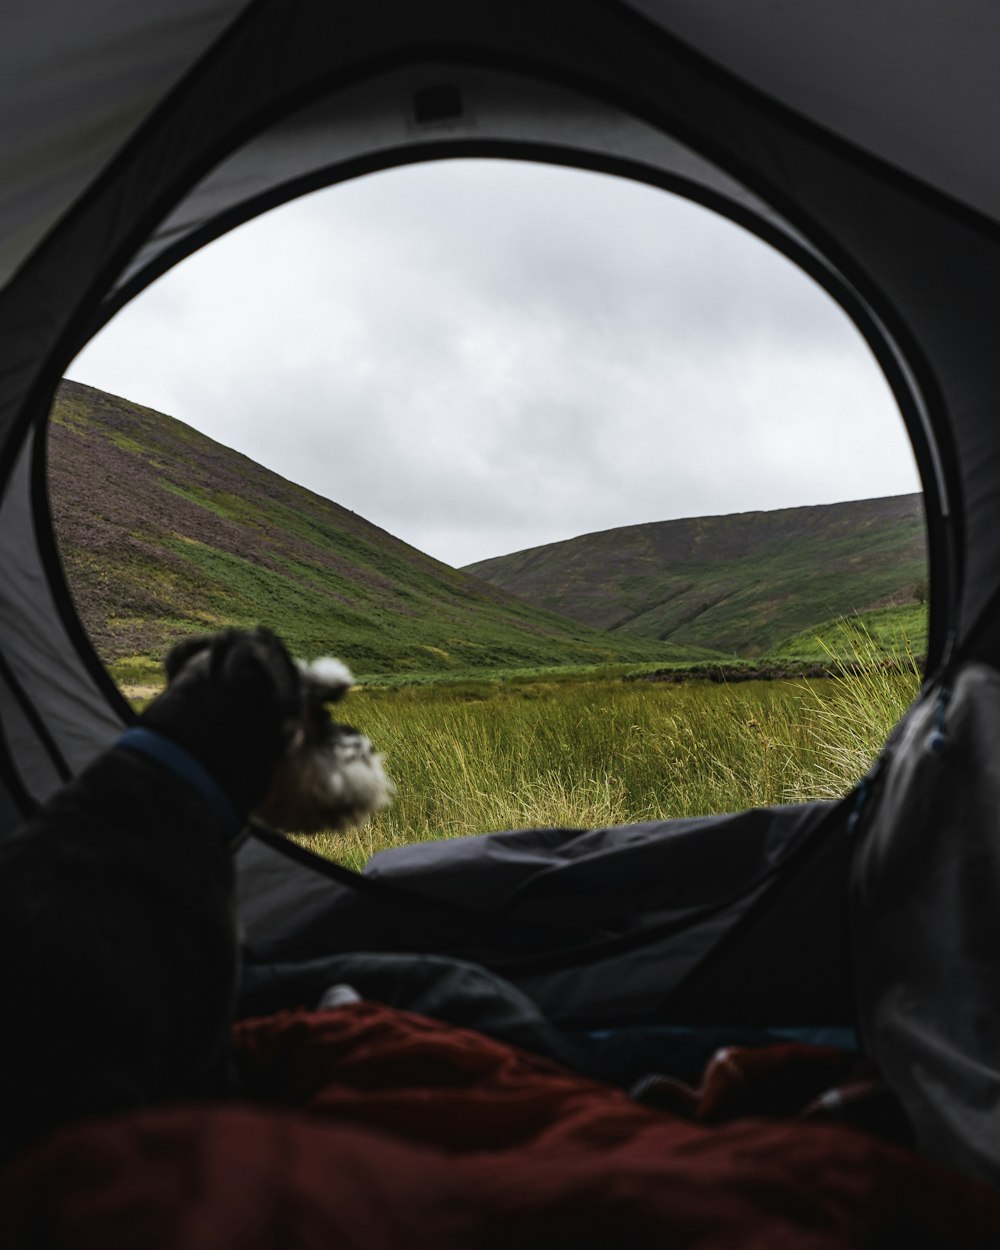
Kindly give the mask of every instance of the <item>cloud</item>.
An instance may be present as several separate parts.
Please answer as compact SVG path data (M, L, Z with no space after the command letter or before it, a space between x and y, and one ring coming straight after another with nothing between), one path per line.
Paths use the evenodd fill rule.
M582 533L642 521L900 493L919 488L906 436L886 384L855 328L824 293L784 258L736 226L673 196L603 175L495 161L451 161L376 174L305 198L245 226L180 265L120 314L70 368L70 376L168 412L453 564Z

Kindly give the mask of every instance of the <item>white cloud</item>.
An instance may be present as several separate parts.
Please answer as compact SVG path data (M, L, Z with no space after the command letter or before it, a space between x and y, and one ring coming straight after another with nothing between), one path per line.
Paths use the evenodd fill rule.
M69 369L70 376L167 412L363 515L430 553L456 564L581 533L641 521L899 493L919 489L905 433L884 380L853 325L811 279L731 223L660 192L599 175L509 163L452 161L377 174L309 197L243 227L180 265L120 314Z

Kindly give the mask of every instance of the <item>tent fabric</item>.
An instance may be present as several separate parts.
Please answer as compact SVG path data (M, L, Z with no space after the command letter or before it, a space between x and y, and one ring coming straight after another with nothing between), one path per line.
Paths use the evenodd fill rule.
M92 665L80 665L75 643L79 641L61 622L54 590L48 582L37 528L41 519L30 510L34 443L37 436L32 432L12 472L10 487L0 505L0 577L6 585L0 627L27 660L34 647L33 621L40 610L55 644L45 659L45 674L34 671L44 661L36 654L17 678L11 671L8 679L22 687L16 700L26 725L21 733L8 735L7 741L20 781L39 802L80 770L92 759L95 750L109 746L121 729L121 713L115 701L108 702L108 676L96 674ZM5 654L6 664L12 668L9 654Z
M6 282L24 259L109 162L128 138L239 11L245 1L153 0L140 9L124 0L107 0L91 7L85 17L73 3L52 3L43 16L28 0L14 0L4 10L0 94L0 116L4 117L1 166L4 192L0 202L0 283Z
M999 104L993 52L1000 41L1000 16L994 6L961 0L945 12L935 0L845 6L842 0L814 0L807 6L789 6L778 0L756 0L751 14L736 0L629 0L633 7L768 96L886 162L996 219L1000 214L1000 168L982 155L994 133Z
M815 0L807 10L790 9L778 0L760 0L752 14L733 0L629 0L630 7L747 83L850 142L995 219L1000 217L1000 172L982 154L996 125L998 94L992 52L1000 35L995 7L975 0L963 0L944 18L935 0L917 0L852 7L848 15L836 0ZM1 280L5 280L192 67L250 5L244 0L151 0L139 10L119 0L90 4L85 18L70 0L53 0L44 16L23 0L5 11L0 114L31 122L4 128L4 198L0 220ZM525 26L522 9L510 4L510 24Z
M497 972L531 998L548 1019L564 1029L656 1020L720 1024L853 1026L855 1018L846 911L850 840L843 807L818 804L759 810L734 816L663 822L593 831L528 830L393 851L374 857L363 879L281 854L279 847L252 839L236 861L246 958L255 985L291 964L352 952L419 952L475 961Z

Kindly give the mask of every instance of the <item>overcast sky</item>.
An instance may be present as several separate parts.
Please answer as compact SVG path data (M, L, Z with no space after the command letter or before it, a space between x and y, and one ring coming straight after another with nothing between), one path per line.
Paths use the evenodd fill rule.
M456 565L584 533L632 523L898 494L920 489L906 433L885 381L858 332L826 294L785 259L735 225L674 196L603 175L511 162L462 160L379 173L315 194L251 222L181 264L123 311L72 364L68 376L175 416L284 475L354 510L428 553Z

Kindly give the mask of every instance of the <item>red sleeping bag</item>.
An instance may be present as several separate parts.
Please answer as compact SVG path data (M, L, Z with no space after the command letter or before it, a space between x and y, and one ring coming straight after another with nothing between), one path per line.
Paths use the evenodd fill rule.
M814 1250L859 1246L968 1247L1000 1245L1000 1195L850 1127L746 1117L711 1126L636 1104L627 1095L482 1035L370 1002L321 1012L291 1012L241 1024L236 1037L248 1093L242 1103L173 1106L68 1126L0 1174L0 1244L4 1249L281 1250L348 1248L589 1247L611 1250L671 1246Z

